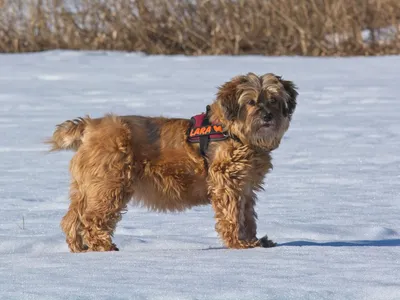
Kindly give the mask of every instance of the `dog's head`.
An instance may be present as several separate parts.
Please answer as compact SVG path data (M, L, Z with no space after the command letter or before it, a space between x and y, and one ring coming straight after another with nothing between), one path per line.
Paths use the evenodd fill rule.
M284 80L280 77L273 74L267 74L260 76L250 73L244 76L239 76L234 78L220 87L218 92L216 101L213 105L219 113L217 117L226 127L229 132L239 137L242 141L267 150L272 150L277 148L284 134L289 127L290 122L296 106L296 99L298 94L295 85L290 81Z

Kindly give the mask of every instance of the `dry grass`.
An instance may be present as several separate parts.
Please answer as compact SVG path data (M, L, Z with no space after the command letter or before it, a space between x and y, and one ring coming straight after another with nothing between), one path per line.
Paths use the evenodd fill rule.
M107 0L0 0L0 52L15 52L38 51L53 49L70 49L140 51L153 54L184 54L188 55L221 54L305 55L312 56L400 54L400 0Z

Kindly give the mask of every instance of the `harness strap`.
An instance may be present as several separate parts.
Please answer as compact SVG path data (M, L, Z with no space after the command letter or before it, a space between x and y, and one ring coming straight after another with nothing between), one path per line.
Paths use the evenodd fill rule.
M210 141L221 141L230 138L237 142L242 143L240 139L236 136L223 131L223 126L217 122L214 123L210 122L209 116L211 108L207 104L206 112L192 117L191 120L192 125L188 130L188 142L193 143L199 143L199 151L203 158L207 167L207 151Z
M200 139L199 144L200 142L200 152L203 157L207 157L206 152L208 148L210 137L209 135L203 135L198 139ZM202 123L201 125L204 126L212 125L211 124L209 120L209 115L210 107L208 104L206 108L206 113Z

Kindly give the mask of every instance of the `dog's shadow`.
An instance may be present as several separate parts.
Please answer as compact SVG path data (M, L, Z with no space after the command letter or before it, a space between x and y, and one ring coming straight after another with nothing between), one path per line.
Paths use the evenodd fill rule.
M297 241L290 242L284 243L278 243L277 247L285 246L292 246L297 247L308 246L331 247L362 247L366 246L373 247L396 247L400 246L400 239L385 239L381 240L365 240L345 241L323 242Z
M368 247L366 246L373 247L400 247L400 239L385 239L381 240L362 240L346 241L324 242L320 242L300 241L302 240L283 243L278 243L275 247L310 247L314 246L321 247ZM203 250L221 250L223 249L228 250L228 247L215 247L209 246L211 247L200 249Z

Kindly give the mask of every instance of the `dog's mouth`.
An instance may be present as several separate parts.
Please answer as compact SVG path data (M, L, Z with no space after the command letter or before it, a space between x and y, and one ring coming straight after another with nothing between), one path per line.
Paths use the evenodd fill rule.
M272 120L268 121L263 121L260 125L260 129L270 128L275 126L275 122Z
M275 130L276 126L276 122L273 120L269 120L271 121L263 121L258 124L258 128L256 131L258 136L267 136L272 135Z
M267 122L263 122L261 126L261 128L265 127L268 128L274 125L274 122L273 121L269 121Z

